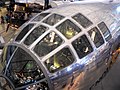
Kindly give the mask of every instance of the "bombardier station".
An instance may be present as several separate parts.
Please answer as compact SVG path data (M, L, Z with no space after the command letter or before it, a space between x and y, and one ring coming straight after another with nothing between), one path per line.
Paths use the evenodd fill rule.
M63 3L63 0L61 5L57 5L56 1L50 5L48 3L47 8L43 6L38 12L31 13L27 11L28 12L22 12L29 9L19 9L16 8L19 6L15 6L17 11L22 10L19 14L15 11L13 15L18 15L17 18L10 18L14 21L9 21L5 23L1 23L2 29L4 24L6 29L1 32L2 41L3 39L5 42L1 44L1 48L0 71L0 90L119 90L120 88L119 78L120 72L119 74L120 66L120 54L119 56L120 50L120 5L119 1L114 2L112 1L98 2L94 1L90 1L84 0L86 1L67 1ZM23 15L22 17L28 14L32 16L28 18L23 20L19 15ZM12 13L10 11L8 15ZM22 22L19 21L22 19ZM17 20L20 22L15 21Z

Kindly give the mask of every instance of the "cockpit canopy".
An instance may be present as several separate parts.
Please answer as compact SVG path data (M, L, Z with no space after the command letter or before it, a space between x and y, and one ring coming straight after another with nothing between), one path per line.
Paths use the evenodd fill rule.
M18 90L19 89L23 89L31 87L35 89L33 90L42 89L49 90L50 87L54 82L51 83L52 79L54 79L60 76L64 75L68 75L68 71L70 73L75 71L76 70L80 70L81 67L91 62L92 60L94 63L93 56L100 48L98 48L103 46L110 40L112 36L109 29L108 28L105 21L100 21L102 17L98 20L96 25L96 20L92 20L94 16L92 16L93 12L91 11L99 10L99 7L97 8L90 6L92 8L80 11L81 8L75 8L80 6L79 5L75 5L71 11L67 12L67 10L70 10L71 6L65 7L67 8L62 8L62 10L58 8L52 11L52 10L45 11L37 15L29 21L20 27L21 30L14 40L9 43L4 49L2 55L2 59L1 61L3 69L2 70L3 75L7 77L10 82L12 83L14 88ZM72 11L75 9L79 10L77 11ZM86 13L88 14L90 15L86 15Z
M23 29L16 38L15 41L18 42L23 42L21 43L29 48L27 49L31 48L32 52L34 52L37 57L39 57L42 62L44 62L45 67L47 68L50 73L53 73L66 67L70 65L74 62L76 61L75 58L75 54L77 53L80 59L84 57L93 51L92 45L91 44L86 35L82 29L82 28L86 29L92 25L93 25L93 22L92 22L85 16L80 13L73 15L69 18L65 17L65 16L54 13L50 13L46 12L48 13L43 13L39 14L25 25L23 28ZM94 30L90 32L89 30L90 37L95 38L95 32L97 33L98 29L97 31L96 28L93 28L96 30ZM93 39L97 42L98 42L99 39ZM105 43L104 42L103 38L101 43ZM96 44L96 48L97 46L98 48L100 43L98 43L98 47ZM76 53L72 50L73 48L76 52ZM92 37L91 35L92 33ZM94 37L93 35L94 33ZM72 48L71 46L72 44Z

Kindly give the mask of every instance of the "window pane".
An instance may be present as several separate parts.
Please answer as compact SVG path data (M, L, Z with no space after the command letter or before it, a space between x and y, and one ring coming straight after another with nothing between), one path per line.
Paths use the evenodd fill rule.
M107 42L111 37L112 37L110 32L105 23L103 22L102 22L98 24L98 26L102 32Z
M19 41L27 34L30 29L31 31L31 29L34 25L35 24L30 24L28 25L20 32L15 41Z
M60 25L56 27L65 37L69 39L78 34L81 30L78 26L77 26L72 22L73 21L67 20L61 24Z
M50 90L48 85L47 80L43 80L45 81L36 82L31 85L27 86L23 88L23 87L20 89L16 89L19 90Z
M50 25L54 25L60 21L60 20L64 18L63 16L56 14L52 14L52 15L48 17L48 18L43 21L45 23L49 24Z
M26 45L30 45L31 44L39 37L45 32L48 28L47 28L44 26L41 25L37 27L29 34L31 35L28 35L28 36L24 42Z
M72 44L76 51L80 59L84 57L93 51L92 47L87 38L84 34L83 36L79 37L79 38L72 42Z
M20 48L18 48L15 53L11 61L6 73L7 76L12 82L15 86L16 87L18 87L33 83L40 80L45 78L45 77L42 71L38 65L32 57L26 52L22 49Z
M1 57L1 61L2 69L6 69L5 68L8 63L10 59L10 58L15 50L16 48L16 46L7 46L9 47L4 47Z
M62 39L54 32L52 32L50 33L43 38L35 47L34 50L40 57L45 55L49 53L60 45L61 45L62 41Z
M41 14L34 18L32 21L39 21L43 19L43 18L49 14L50 13L41 13Z
M86 28L93 24L91 21L81 14L80 13L78 14L74 16L73 15L73 19L74 19L81 25L85 28Z
M48 69L51 73L53 73L68 66L74 62L74 60L73 56L68 48L64 48L58 52L54 55L45 61L45 64Z
M103 38L101 34L97 28L95 27L93 28L88 32L92 40L97 48L103 44L104 42Z

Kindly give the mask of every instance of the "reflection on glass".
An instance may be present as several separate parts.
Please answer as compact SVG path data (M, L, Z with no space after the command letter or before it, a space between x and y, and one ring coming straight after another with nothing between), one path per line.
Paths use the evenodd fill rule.
M41 13L41 14L34 18L32 21L39 21L43 19L43 18L49 14L50 13Z
M3 68L4 70L7 64L10 59L10 58L15 50L16 48L16 46L11 46L13 45L6 47L4 47L3 52L1 56L1 64Z
M52 14L52 15L48 17L48 18L43 21L45 23L49 24L50 25L54 25L64 18L63 16L56 14Z
M18 89L21 90L49 90L48 84L47 81L43 81L38 83L37 83L24 87L26 88Z
M111 40L111 36L112 37L110 32L108 28L104 22L102 22L98 24L98 26L102 32L107 42L110 38Z
M83 36L79 37L79 38L72 42L72 44L76 51L80 59L84 57L93 51L92 47L87 38L84 34Z
M45 61L45 64L48 69L51 73L53 73L68 66L74 62L74 60L73 56L68 48L64 48L58 52L54 55Z
M28 32L29 30L30 32L31 28L35 25L33 24L28 24L19 34L15 40L16 41L20 41Z
M35 46L34 51L41 57L49 53L60 45L61 45L62 41L62 39L54 32L52 32L47 35Z
M36 27L28 36L24 42L26 45L30 45L31 44L39 37L49 28L46 28L45 26L39 25L41 26Z
M95 27L93 28L88 32L92 40L97 48L103 44L104 42L103 38L101 34L97 28L98 27Z
M45 78L45 77L42 71L38 65L32 57L26 52L22 49L20 48L18 48L15 53L10 63L6 73L7 76L12 82L15 86L16 87L18 87L30 84L38 81Z
M80 14L76 14L78 15L73 16L73 20L74 19L81 25L85 28L86 28L93 24L92 22L83 15L79 13Z
M69 39L78 34L81 30L78 26L77 26L72 22L73 21L67 20L61 24L60 25L56 27L65 37Z

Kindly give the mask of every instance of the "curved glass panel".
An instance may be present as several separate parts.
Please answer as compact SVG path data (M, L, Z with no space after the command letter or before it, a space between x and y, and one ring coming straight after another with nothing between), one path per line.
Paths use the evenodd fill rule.
M32 21L41 21L44 17L48 15L50 13L41 13L41 14L34 18Z
M98 26L102 32L107 42L110 38L111 39L112 36L108 28L104 22L102 22L98 24Z
M92 22L83 15L80 13L79 13L71 18L75 19L75 20L81 25L85 28L86 28L93 24Z
M6 76L10 79L14 86L18 88L18 87L23 86L34 83L45 78L44 74L43 73L43 72L39 66L31 56L26 52L22 49L18 47L15 52L8 67L6 72Z
M49 53L56 48L61 45L62 41L62 39L54 32L52 32L47 35L35 46L34 51L41 57Z
M84 57L93 51L93 49L89 41L85 35L84 35L80 37L79 38L72 42L72 44L76 51L80 59Z
M17 90L50 90L48 84L46 80L43 81L37 82L36 82L31 85L20 88L17 88Z
M52 15L48 17L48 18L43 21L43 22L53 26L54 25L64 18L65 17L57 14L52 14Z
M104 40L102 36L97 27L92 28L89 32L88 30L88 32L92 40L97 48L101 46L104 42Z
M60 70L61 69L62 69L68 66L74 62L74 58L69 49L70 48L64 48L58 52L51 57L45 61L45 64L48 69L50 73L53 73Z
M28 32L29 30L30 32L31 28L35 25L33 24L28 24L19 34L15 40L16 41L20 41Z
M30 45L31 44L39 37L49 28L44 27L46 26L39 25L41 26L36 27L28 36L25 40L24 42L26 45Z
M7 47L4 47L1 57L1 67L0 70L1 68L0 72L3 68L4 70L6 66L9 61L9 60L16 48L16 46L13 46L11 45Z
M56 27L65 37L69 39L78 34L81 30L78 26L75 25L72 21L68 20L64 21L63 23Z

